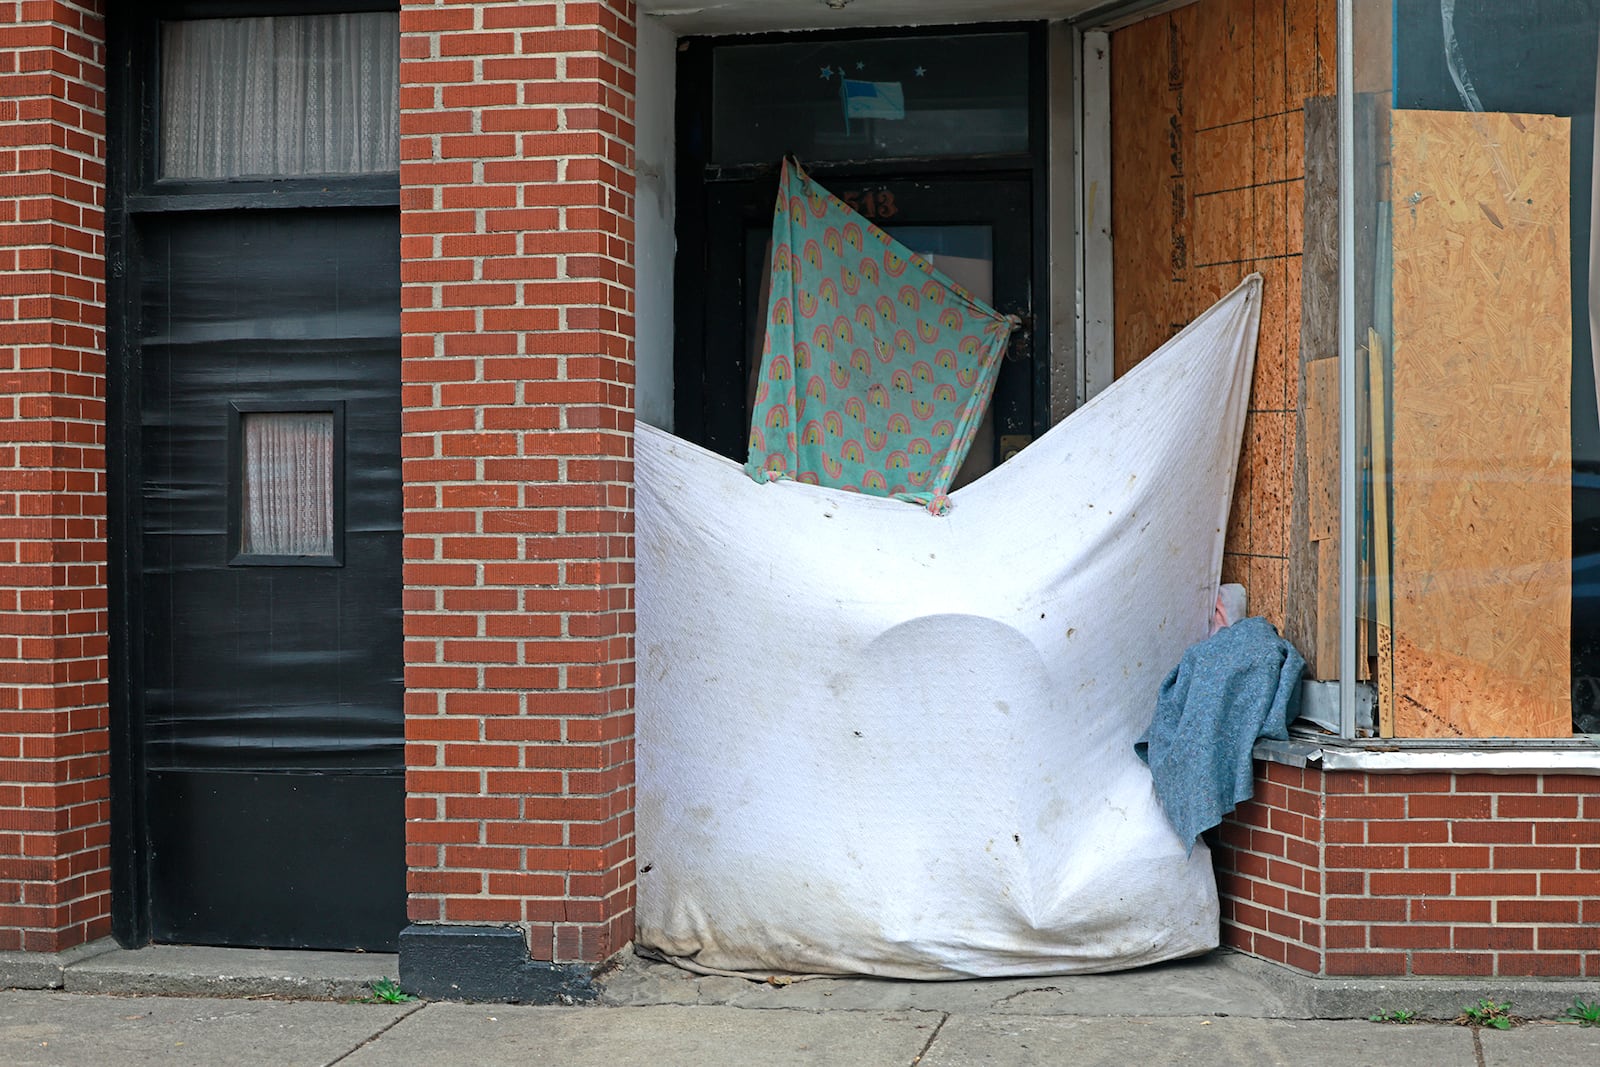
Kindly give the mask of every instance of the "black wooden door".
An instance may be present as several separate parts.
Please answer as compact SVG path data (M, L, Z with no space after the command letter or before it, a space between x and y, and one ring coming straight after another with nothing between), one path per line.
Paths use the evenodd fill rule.
M401 595L399 235L394 209L188 212L149 216L137 226L140 595L139 682L150 932L156 941L228 945L392 950L405 919Z

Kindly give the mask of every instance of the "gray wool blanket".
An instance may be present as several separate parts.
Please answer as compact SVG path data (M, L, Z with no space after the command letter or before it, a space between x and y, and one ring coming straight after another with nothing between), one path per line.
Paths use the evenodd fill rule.
M1151 769L1157 794L1171 823L1190 852L1200 833L1216 824L1239 803L1253 796L1252 748L1259 738L1287 739L1287 725L1298 716L1304 659L1265 618L1251 617L1224 628L1206 640L1190 647L1160 688L1154 719L1134 748Z

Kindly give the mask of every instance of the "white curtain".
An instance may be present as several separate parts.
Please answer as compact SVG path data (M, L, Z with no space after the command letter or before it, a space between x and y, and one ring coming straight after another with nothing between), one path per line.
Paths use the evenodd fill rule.
M398 13L379 13L176 21L163 24L160 115L161 175L170 178L216 178L376 173L398 171Z
M333 554L334 482L334 421L332 413L251 413L242 416L243 473L241 550L244 554L287 556L328 556Z

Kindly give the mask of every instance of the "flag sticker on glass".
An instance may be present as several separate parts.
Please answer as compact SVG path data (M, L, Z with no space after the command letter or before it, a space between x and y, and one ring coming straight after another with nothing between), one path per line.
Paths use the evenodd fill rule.
M842 78L842 92L846 120L870 118L900 120L905 118L904 92L901 82L888 82L868 81Z

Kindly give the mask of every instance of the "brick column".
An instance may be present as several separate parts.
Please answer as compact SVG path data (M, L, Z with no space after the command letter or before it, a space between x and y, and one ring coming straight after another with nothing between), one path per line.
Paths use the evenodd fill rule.
M110 933L104 328L105 47L100 4L62 0L0 1L0 950L61 951Z
M1324 845L1330 840L1325 815L1329 777L1346 784L1353 776L1328 776L1318 769L1293 767L1257 761L1253 796L1223 821L1215 856L1222 913L1222 944L1313 974L1324 974L1324 908L1331 880L1324 865Z
M454 3L408 0L402 5L402 183L409 885L412 926L402 940L402 967L424 992L445 979L432 963L461 951L499 953L510 943L524 959L567 965L602 960L631 939L634 886L632 530L634 3Z

